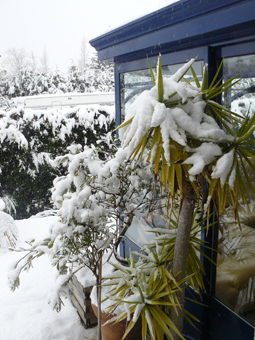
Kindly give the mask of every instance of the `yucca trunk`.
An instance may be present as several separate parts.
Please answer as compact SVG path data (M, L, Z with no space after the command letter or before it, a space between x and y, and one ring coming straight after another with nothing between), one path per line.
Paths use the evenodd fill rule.
M178 272L177 281L182 280L186 275L186 269L189 239L191 230L194 210L195 206L196 198L196 194L190 182L187 182L187 188L180 213L179 218L175 249L174 254L173 269L173 273L175 276ZM185 281L181 285L181 290L177 292L177 297L182 308L178 308L178 316L173 309L171 315L172 320L179 331L182 333L183 323L183 312L185 292ZM173 332L173 336L174 340L179 340L180 338L177 334Z
M102 276L102 252L100 251L99 257L98 274L96 278L97 280L97 295L98 313L98 327L97 336L97 340L102 340L101 325L101 294Z

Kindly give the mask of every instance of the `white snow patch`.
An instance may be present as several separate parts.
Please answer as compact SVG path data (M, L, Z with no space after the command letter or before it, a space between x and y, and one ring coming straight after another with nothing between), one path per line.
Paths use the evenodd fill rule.
M57 269L52 267L47 256L43 256L34 261L34 267L27 273L21 273L21 287L13 293L7 283L7 275L9 271L13 266L24 254L24 252L6 252L0 254L0 272L1 270L0 283L1 296L0 303L0 313L1 325L0 336L1 340L14 340L18 339L35 340L55 339L56 340L73 340L96 339L97 327L87 330L83 327L76 310L71 303L69 299L64 299L64 305L60 313L53 311L51 307L47 304L47 297L52 288L55 284L55 279L57 275ZM29 246L23 241L33 238L38 238L42 239L48 236L51 224L55 222L58 217L45 217L43 218L31 218L27 220L21 220L15 221L19 234L18 246L26 248Z

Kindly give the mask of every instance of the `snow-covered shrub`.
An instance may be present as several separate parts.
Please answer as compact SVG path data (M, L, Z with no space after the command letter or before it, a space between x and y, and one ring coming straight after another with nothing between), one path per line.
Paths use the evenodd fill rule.
M61 308L61 296L68 294L68 282L76 272L85 267L89 268L98 280L99 276L99 264L101 256L105 251L116 249L119 241L118 230L120 220L124 228L128 228L131 224L134 216L144 216L156 208L158 196L152 196L153 186L158 194L161 189L151 181L151 166L144 160L141 165L135 165L131 160L126 160L122 153L118 154L115 144L109 144L108 158L103 160L100 155L102 151L101 146L85 147L77 153L81 148L74 146L69 149L69 153L56 159L57 163L68 162L68 174L55 179L52 194L52 198L58 211L59 221L52 227L51 238L40 242L36 241L32 243L26 258L22 259L17 265L15 271L11 275L11 283L14 289L19 285L19 275L21 270L30 266L33 259L45 253L49 255L52 265L57 267L59 271L59 276L57 280L56 295L50 298L56 310Z
M15 106L15 105L14 101L10 99L6 96L2 96L1 98L0 96L0 109L2 109L6 111L13 109Z
M1 144L0 153L0 170L1 174L0 181L0 190L6 194L12 196L16 202L16 218L26 218L41 211L52 207L50 200L51 195L50 190L55 177L66 174L67 169L64 163L60 167L55 167L53 159L66 153L67 147L73 144L87 145L96 144L99 139L114 127L114 107L94 105L90 107L78 107L70 109L58 110L34 110L17 108L9 111L0 110L0 140Z

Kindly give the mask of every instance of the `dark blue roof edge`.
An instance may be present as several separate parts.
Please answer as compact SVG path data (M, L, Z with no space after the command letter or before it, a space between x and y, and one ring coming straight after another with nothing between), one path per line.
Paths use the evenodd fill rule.
M183 21L174 25L169 26L162 29L151 32L146 35L140 36L134 38L98 51L99 60L103 60L110 59L116 62L125 62L129 60L138 59L147 56L158 55L158 53L174 52L176 51L198 47L198 46L231 44L232 42L243 41L243 39L254 41L255 31L255 0L239 1L230 7L225 7L220 10L208 12L206 14Z
M115 39L122 34L135 26L139 26L142 24L140 23L145 23L149 21L154 19L154 17L160 14L170 8L174 8L178 5L180 5L185 2L189 1L191 0L181 0L177 2L160 9L148 14L136 19L121 26L94 38L89 41L92 46L96 48L96 47L100 47L100 49L107 47L104 43L105 43L105 38L109 39L108 40L109 45L108 43L107 45L112 46L109 42L111 39ZM146 34L146 32L143 33Z
M187 20L193 17L197 17L204 14L230 6L236 3L247 2L247 0L182 0L142 17L91 40L90 39L90 44L98 51L123 42L146 34Z

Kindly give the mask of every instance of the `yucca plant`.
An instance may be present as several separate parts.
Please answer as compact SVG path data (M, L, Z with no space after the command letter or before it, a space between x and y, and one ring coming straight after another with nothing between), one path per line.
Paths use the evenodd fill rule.
M111 318L107 323L117 323L127 318L129 321L123 340L139 319L142 319L142 339L146 340L148 334L151 340L164 339L164 333L168 339L173 339L173 333L176 333L181 339L183 337L173 322L171 316L172 309L177 313L177 307L180 307L177 295L177 292L181 290L180 286L183 282L186 287L191 286L194 291L198 292L201 298L204 287L202 275L204 271L200 258L200 247L203 242L198 235L201 230L201 225L205 223L206 217L201 219L201 212L198 214L198 208L194 211L193 218L193 222L189 240L186 273L186 277L181 281L177 281L171 269L173 263L176 238L178 227L178 223L172 219L170 223L171 227L170 229L155 228L152 232L157 234L155 240L146 245L140 252L130 252L128 260L128 267L121 265L114 265L116 270L103 285L112 288L108 291L106 300L109 299L112 303L107 312L114 314L115 309L120 306L125 306L123 312ZM185 309L184 314L185 319L192 325L194 321L200 321ZM136 255L139 259L136 263L135 259ZM199 220L196 216L200 216Z
M130 254L129 267L124 267L120 265L115 265L117 271L112 274L108 281L104 282L104 286L108 285L112 287L107 296L113 301L112 306L108 309L107 313L112 313L119 305L126 306L122 313L115 316L108 321L116 323L127 318L129 323L123 338L123 340L133 327L140 317L142 319L142 336L143 340L149 335L151 340L159 339L160 340L164 338L164 333L170 338L172 338L171 331L175 332L182 338L182 336L168 315L171 307L175 308L179 305L176 293L180 288L181 281L177 282L175 278L171 273L170 268L172 262L167 253L166 249L167 245L163 244L161 246L155 243L155 248L150 250L145 254L139 254L140 260L135 264L135 254Z
M213 101L215 97L221 95L238 81L236 76L224 83L218 78L222 63L208 87L207 65L203 68L201 85L192 67L195 59L191 59L173 75L165 80L162 75L161 60L159 55L156 75L149 64L154 86L151 90L143 92L130 107L124 122L118 129L123 148L128 156L139 163L144 152L148 154L147 160L154 166L154 181L160 180L165 190L169 195L169 204L174 201L178 191L180 195L180 206L178 218L178 228L176 234L172 266L172 275L179 284L180 289L176 291L177 308L171 308L171 320L181 333L183 323L185 282L189 243L196 201L202 195L204 183L207 182L208 190L207 201L203 208L205 212L210 213L211 200L215 201L214 206L219 216L223 213L228 195L230 195L237 223L240 225L238 211L238 200L240 195L243 202L247 204L245 185L247 185L254 191L252 184L247 171L247 164L254 172L255 168L253 161L255 159L254 142L249 140L254 130L255 116L244 118L230 110L229 106L225 107ZM194 77L193 82L184 82L186 73L190 69ZM175 331L172 338L179 339L180 335ZM235 127L236 123L241 127L236 134Z

